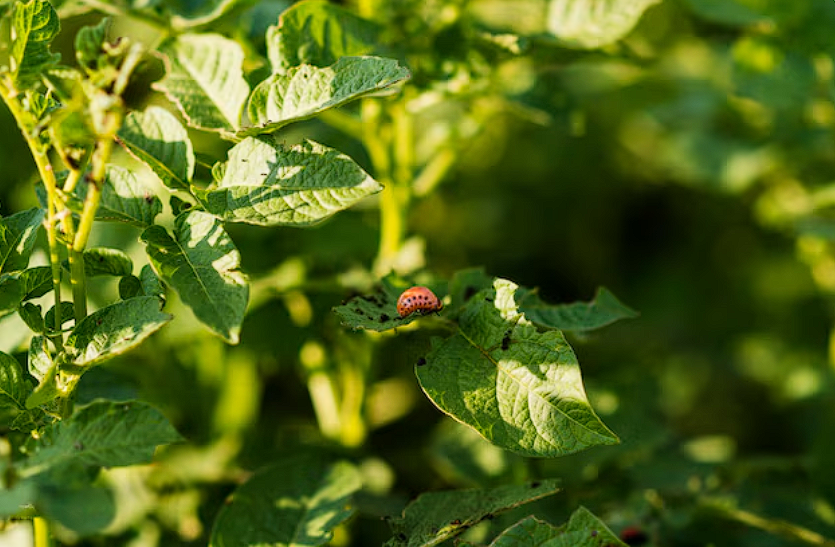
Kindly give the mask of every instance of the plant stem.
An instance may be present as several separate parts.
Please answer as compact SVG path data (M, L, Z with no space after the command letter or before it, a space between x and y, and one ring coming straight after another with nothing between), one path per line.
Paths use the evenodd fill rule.
M51 547L53 544L48 522L42 517L33 517L33 525L34 547Z

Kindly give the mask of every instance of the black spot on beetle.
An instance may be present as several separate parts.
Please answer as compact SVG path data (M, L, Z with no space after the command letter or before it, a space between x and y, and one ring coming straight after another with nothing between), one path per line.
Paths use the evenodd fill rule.
M390 316L386 314L381 314L379 320L382 323L384 323L390 320Z
M417 366L420 367L426 365L427 362L425 358L421 357L422 358L419 358L417 362Z

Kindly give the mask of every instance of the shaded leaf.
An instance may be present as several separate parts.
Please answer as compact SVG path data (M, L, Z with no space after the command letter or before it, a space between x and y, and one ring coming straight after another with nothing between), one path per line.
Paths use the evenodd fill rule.
M119 295L122 300L127 300L127 299L141 296L145 296L140 279L138 277L131 275L121 277L118 288L119 292Z
M274 74L258 84L250 97L247 108L250 123L257 126L244 129L241 134L256 134L274 131L289 123L309 118L322 111L342 105L394 85L408 78L410 73L395 60L376 57L343 57L331 66L322 68L309 65L293 67L283 74Z
M119 403L101 400L77 409L68 420L58 421L45 428L41 437L35 440L28 446L30 457L21 464L19 476L26 477L63 468L104 467L126 466L151 462L156 446L180 441L182 438L160 411L144 402L132 401Z
M155 217L162 212L162 204L158 197L146 186L138 180L132 172L126 169L110 165L107 169L107 179L102 191L101 201L96 214L96 220L125 222L141 227L146 227L153 224Z
M306 225L320 221L337 212L349 207L361 199L382 190L382 186L372 178L349 157L337 151L310 141L287 148L274 142L269 138L245 138L231 150L222 178L217 185L203 191L194 191L208 211L224 220L261 225Z
M23 299L23 285L17 274L0 274L0 317L16 311Z
M586 509L582 507L573 513L569 521L564 525L557 527L531 516L524 519L506 530L491 543L490 547L615 547L626 546L606 525Z
M36 506L43 515L50 519L58 522L65 527L80 535L92 535L105 529L116 516L116 508L113 493L109 489L87 484L79 485L51 484L39 487Z
M72 302L62 301L60 307L61 316L60 314L62 328L65 323L75 320L74 311L74 306ZM52 306L46 313L44 317L44 326L47 331L52 332L55 330L55 306Z
M350 497L362 487L361 476L354 466L346 462L332 462L321 455L301 454L285 458L257 472L233 493L218 515L212 533L210 543L211 547L298 547L323 545L332 539L332 529L352 515L353 509L350 505Z
M41 333L45 332L45 327L43 315L43 312L40 305L36 305L29 302L22 304L18 310L18 313L21 318L31 330L37 333Z
M460 315L458 334L434 344L424 365L416 368L416 374L423 390L438 408L477 431L488 440L506 449L528 456L551 457L573 453L595 445L616 444L619 440L596 416L586 397L576 357L560 331L539 332L519 311L515 302L516 284L497 278L494 290L482 291L465 306Z
M586 331L603 327L621 319L638 317L638 313L623 304L606 288L600 287L591 303L580 302L558 305L551 305L544 303L534 291L522 289L517 294L519 309L525 316L529 320L544 327L572 331Z
M192 144L186 130L172 114L160 107L150 106L143 112L132 112L127 116L123 125L118 134L119 140L137 159L148 165L166 186L174 188L188 188L194 172L195 160Z
M291 67L306 64L318 66L328 66L345 56L359 56L371 53L378 42L380 27L373 22L359 17L354 13L324 0L306 0L295 4L280 14L278 25L269 27L266 40L268 54L274 73L282 72Z
M75 47L76 59L79 65L89 73L98 69L98 60L102 53L102 47L105 42L109 23L109 19L104 17L97 25L91 26L85 26L78 30L75 39Z
M26 379L22 368L19 362L12 357L4 353L0 352L0 408L8 408L21 410L25 408L25 401L31 391L32 387Z
M564 45L575 48L590 49L601 47L619 40L629 33L634 27L647 8L659 2L661 0L550 0L547 22L548 30Z
M242 110L250 90L243 77L242 66L244 56L241 47L235 42L215 34L185 34L165 43L160 49L166 63L166 77L153 87L164 92L168 98L176 104L192 127L229 132L239 129Z
M505 485L490 489L478 489L424 493L407 506L402 516L390 519L389 523L395 536L385 543L386 547L414 547L435 545L459 534L475 524L496 514L554 494L559 490L557 480L550 479L519 485Z
M37 208L32 208L0 219L0 272L8 273L25 269L28 265L29 259L33 250L38 229L43 221L45 214L44 210Z
M22 300L24 301L42 296L53 289L51 266L41 266L26 269L18 275L21 283L22 295Z
M60 30L60 21L58 15L47 0L31 0L27 2L15 2L12 23L12 35L10 61L11 74L17 83L26 83L40 78L41 73L60 60L60 55L51 53L49 49L50 44Z
M159 299L154 297L140 297L123 301L101 308L83 319L73 330L66 341L66 348L75 350L73 363L77 365L92 366L132 349L173 318L169 315L160 311Z
M231 343L237 343L248 299L248 285L240 269L240 254L219 220L204 212L198 211L188 211L175 217L174 238L161 226L150 226L140 237L146 244L146 250L155 269L167 283L177 291L183 302L191 308L197 318L217 334Z
M133 264L130 258L124 252L117 249L99 247L97 248L91 248L84 251L85 272L87 276L93 277L105 275L110 276L123 276L130 275L133 268Z

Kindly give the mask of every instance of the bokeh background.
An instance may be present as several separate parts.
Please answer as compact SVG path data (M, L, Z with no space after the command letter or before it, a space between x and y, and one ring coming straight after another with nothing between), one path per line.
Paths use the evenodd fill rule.
M389 535L379 516L398 511L407 498L430 489L492 485L534 477L561 477L564 492L469 532L475 542L532 512L558 525L581 504L641 545L804 546L835 535L835 391L831 342L835 285L835 104L835 3L830 0L666 0L648 9L634 30L618 43L591 50L571 50L532 36L529 53L514 59L479 57L490 84L414 113L427 141L444 131L461 131L463 143L442 182L416 195L407 221L414 260L440 279L474 266L539 291L550 303L590 300L599 285L608 288L641 316L569 341L577 352L592 405L623 442L555 460L526 460L488 446L436 410L420 391L412 366L428 349L431 329L413 329L381 337L343 331L331 309L349 294L335 281L370 268L377 250L379 219L374 199L311 229L229 227L256 290L238 347L228 347L202 330L172 295L170 306L179 318L142 348L83 377L80 398L141 396L162 408L191 444L167 449L155 467L113 471L106 477L123 502L111 536L89 544L204 545L214 514L243 471L268 463L277 454L306 445L327 446L311 402L311 371L350 360L369 371L364 395L367 435L357 447L340 450L361 464L368 489L359 503L361 514L335 537L334 544L380 545ZM453 4L468 14L467 24L524 29L531 1L403 3L398 9L422 18L424 57L453 75L455 63L472 66L476 54L456 42L455 28L431 15ZM0 109L0 214L35 205L34 167L8 113ZM280 137L289 142L309 137L344 151L371 170L364 147L320 120L288 128ZM228 24L257 50L262 33L288 2L256 2ZM143 263L135 229L110 226L93 233L97 243L127 248ZM165 101L147 87L162 71L151 58L134 85L133 108ZM20 351L24 333L11 318L0 323L1 351ZM466 127L493 94L505 100L472 135ZM410 85L425 92L441 70L423 67ZM113 32L145 37L141 24L117 18ZM229 145L210 137L194 135L207 157ZM62 37L97 18L89 15L66 21ZM114 285L102 282L92 298L113 298ZM70 39L57 46L71 60Z

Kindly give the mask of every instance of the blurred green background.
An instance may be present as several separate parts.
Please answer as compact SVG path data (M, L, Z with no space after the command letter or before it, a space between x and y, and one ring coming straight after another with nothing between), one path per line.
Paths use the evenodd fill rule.
M390 337L344 332L330 310L349 294L331 281L371 265L378 245L378 213L373 199L310 230L229 227L253 282L269 281L244 323L241 345L229 348L202 331L172 296L171 308L179 318L140 349L83 378L82 398L139 396L160 406L192 444L168 449L154 468L114 472L107 479L125 498L112 539L90 544L202 544L220 503L244 469L253 469L300 445L325 445L310 401L311 371L349 361L370 372L366 403L369 438L346 454L362 465L368 487L357 518L333 544L380 545L389 532L378 516L398 511L406 499L428 489L495 484L530 477L561 477L564 493L492 523L494 532L532 511L556 524L584 504L618 532L632 526L644 532L647 545L763 546L816 544L815 533L835 538L835 394L830 351L835 285L835 138L835 33L835 3L829 0L667 0L649 9L625 40L597 50L574 51L536 40L527 56L494 65L493 81L511 101L463 148L444 181L415 200L408 219L409 233L425 246L425 268L441 278L474 266L539 291L550 303L591 299L597 286L604 285L642 316L570 341L578 356L592 404L623 443L555 460L525 460L501 452L464 433L422 396L411 366L428 348L431 331L410 329ZM0 112L0 214L35 204L33 164L7 112ZM306 136L345 151L370 170L363 147L319 120L292 127L280 137L290 142ZM415 114L429 140L434 126L461 124L477 102L459 98ZM135 229L106 227L93 233L98 243L126 247L141 257ZM285 2L262 2L241 14L257 37L268 12L271 25ZM137 109L162 99L145 91L160 69L150 60L132 98ZM477 25L508 3L497 0L467 3ZM19 329L8 320L0 324L2 351L20 350ZM442 56L450 37L427 23L435 34L427 47ZM505 23L511 31L524 25L524 1ZM450 49L448 62L470 62L469 52ZM204 152L223 149L223 143L204 137ZM64 32L71 37L73 27L96 18L67 20ZM490 533L486 525L469 532L475 541ZM113 33L138 30L118 20ZM112 299L113 285L96 287Z

